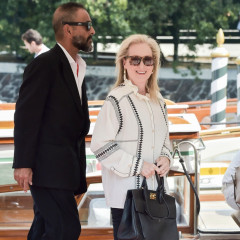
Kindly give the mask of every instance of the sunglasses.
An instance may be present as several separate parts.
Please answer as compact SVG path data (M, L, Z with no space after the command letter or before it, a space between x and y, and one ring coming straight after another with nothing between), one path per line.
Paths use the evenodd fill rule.
M127 58L131 59L129 61L130 65L139 66L142 60L144 62L142 63L146 66L153 66L154 64L154 58L149 56L142 57L138 56L127 56L124 58L129 59Z
M91 21L83 22L67 22L63 21L62 24L63 25L67 24L71 26L85 26L87 30L87 31L91 31L90 30L92 26L92 22Z

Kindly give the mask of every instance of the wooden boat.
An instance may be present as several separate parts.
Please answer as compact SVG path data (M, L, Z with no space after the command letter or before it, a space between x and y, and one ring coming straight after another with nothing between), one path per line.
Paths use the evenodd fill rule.
M14 239L18 240L25 239L33 217L32 206L32 200L30 194L23 193L20 187L13 182L11 165L13 150L13 115L16 104L0 104L0 167L1 175L5 177L0 178L0 240L10 239ZM175 147L181 142L189 142L195 146L198 152L202 154L202 162L207 163L209 155L204 154L203 148L212 148L212 142L218 140L219 142L234 139L235 144L230 144L220 153L234 152L240 144L240 128L236 126L223 130L201 130L200 124L209 114L209 101L189 103L174 104L173 102L167 101L169 115L170 131L170 138ZM86 137L87 147L87 176L88 190L86 194L76 197L82 228L81 240L94 239L113 239L112 234L112 227L110 217L110 211L106 206L101 181L101 175L99 165L94 156L90 151L89 146L92 130L103 101L89 101L89 110L92 124L90 134ZM201 221L196 217L194 201L194 195L180 167L177 163L174 169L169 172L169 182L171 193L176 197L178 213L178 229L184 239L195 239L197 232L198 222L203 225ZM202 177L210 179L223 174L226 169L227 165L231 159L227 159L217 165L209 165L199 169L194 168L195 160L193 154L193 148L182 144L181 154L188 160L189 164L188 169L193 182L202 184L201 179ZM218 202L223 202L224 198L218 186L216 192L212 193L212 188L205 188L205 192L200 193L200 197L201 203ZM237 113L232 99L229 103L229 113ZM239 233L233 235L239 240ZM202 129L209 127L203 126ZM218 149L213 150L218 152Z

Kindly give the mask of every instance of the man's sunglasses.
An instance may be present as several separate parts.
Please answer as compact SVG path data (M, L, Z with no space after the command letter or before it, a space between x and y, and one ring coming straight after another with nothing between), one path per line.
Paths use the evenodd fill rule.
M67 24L71 26L85 26L87 30L87 31L91 31L90 30L92 26L92 22L91 21L83 22L67 22L63 21L62 24L63 25Z
M127 56L124 58L129 59L127 58L131 59L129 61L130 65L132 65L136 66L140 65L141 61L143 61L143 64L146 66L153 66L154 64L154 58L149 56L142 57L138 56Z

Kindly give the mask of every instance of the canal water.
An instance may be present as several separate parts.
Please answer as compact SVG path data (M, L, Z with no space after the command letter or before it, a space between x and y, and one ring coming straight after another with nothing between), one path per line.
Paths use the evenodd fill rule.
M196 76L192 76L189 70L185 69L179 69L177 73L171 68L161 68L159 72L159 85L162 96L175 102L195 101L211 99L210 91L211 83L211 70L206 68L198 71ZM104 100L114 83L116 78L116 69L112 66L88 66L85 79L86 81L88 100ZM22 82L22 75L26 64L8 63L0 63L0 101L5 102L16 102L20 86ZM236 84L237 74L237 69L228 69L228 75L227 98L237 98L237 88Z

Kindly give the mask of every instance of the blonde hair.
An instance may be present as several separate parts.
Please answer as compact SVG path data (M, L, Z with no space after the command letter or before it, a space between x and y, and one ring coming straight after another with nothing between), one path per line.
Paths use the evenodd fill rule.
M146 35L142 34L135 34L126 38L122 43L118 52L116 56L116 67L118 71L117 78L117 79L113 87L114 88L115 88L124 82L124 76L123 78L124 73L123 60L128 54L129 47L134 44L146 43L150 48L151 48L154 60L153 72L149 79L148 78L147 86L146 86L149 92L150 96L151 99L156 100L157 100L157 92L159 92L159 88L157 82L158 75L158 71L160 66L160 49L158 43L152 38Z

